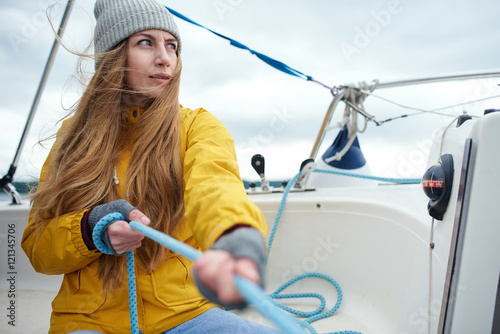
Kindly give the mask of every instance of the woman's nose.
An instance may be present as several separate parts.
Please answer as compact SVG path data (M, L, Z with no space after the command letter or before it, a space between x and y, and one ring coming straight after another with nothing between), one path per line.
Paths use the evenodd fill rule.
M170 56L166 49L162 47L158 48L157 47L157 52L156 56L155 65L159 66L163 66L167 67L171 66Z

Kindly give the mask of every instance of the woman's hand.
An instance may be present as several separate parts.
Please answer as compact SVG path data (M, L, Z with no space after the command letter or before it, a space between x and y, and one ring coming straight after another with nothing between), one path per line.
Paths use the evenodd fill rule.
M109 225L107 232L109 237L109 240L113 248L118 254L122 254L135 249L139 248L141 246L144 235L134 230L130 227L129 223L123 220L118 220ZM130 211L128 219L131 221L136 221L148 226L150 222L149 218L137 209L133 209L135 210Z
M257 284L260 284L260 278L257 265L250 258L242 257L236 260L229 252L221 250L208 250L195 262L194 267L199 280L209 289L215 293L221 302L228 304L233 304L243 301L242 297L236 289L234 276L237 274Z

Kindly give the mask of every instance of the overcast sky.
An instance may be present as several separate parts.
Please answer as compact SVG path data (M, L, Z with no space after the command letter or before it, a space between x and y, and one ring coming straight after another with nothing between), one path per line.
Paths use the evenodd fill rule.
M495 0L444 0L434 1L389 0L379 1L289 0L285 1L243 0L164 0L161 2L193 20L286 64L330 86L378 79L382 82L441 75L500 70L500 26L498 22L500 2ZM203 107L222 120L234 137L243 179L257 179L250 165L250 157L257 152L265 155L268 178L278 180L289 178L297 172L301 162L309 156L322 121L332 97L328 90L316 84L280 72L270 67L246 51L230 46L228 42L204 30L177 19L182 41L183 76L181 86L181 104L191 108ZM0 4L0 76L1 80L0 175L5 175L13 158L54 39L44 11L54 0L3 0ZM382 176L421 177L429 144L437 130L451 121L450 117L426 114L392 121L380 126L370 122L366 131L358 136L373 174ZM17 180L37 177L51 142L44 148L34 144L39 140L53 134L58 128L57 122L77 99L82 89L72 76L75 72L77 57L60 47L16 173ZM500 94L499 78L416 86L405 88L375 90L377 94L411 107L432 109ZM92 0L76 0L63 40L69 48L81 51L90 43L94 25ZM369 96L365 103L366 110L380 120L411 112ZM463 111L480 116L485 108L500 107L500 98L447 110L446 114L455 115ZM66 1L60 1L50 13L54 26L59 25ZM338 130L333 128L326 136L325 145L332 142ZM344 105L336 111L332 124L340 122Z

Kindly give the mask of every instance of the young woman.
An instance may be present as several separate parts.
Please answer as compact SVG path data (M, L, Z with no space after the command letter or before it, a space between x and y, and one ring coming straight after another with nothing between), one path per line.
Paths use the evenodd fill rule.
M130 329L125 257L119 255L131 250L135 251L139 327L145 333L274 333L278 331L245 320L221 309L212 302L231 307L245 307L234 285L234 275L238 274L262 285L264 261L266 228L262 213L247 197L240 178L232 138L220 121L203 109L190 110L179 105L178 98L181 67L181 41L177 27L167 9L153 0L97 0L95 5L96 27L95 41L96 70L71 117L63 122L55 143L43 167L38 188L33 196L29 224L24 233L22 246L36 271L47 274L65 274L61 288L53 302L50 333L128 333ZM133 219L207 252L195 263L171 252L132 229L127 223ZM101 239L116 255L106 255L97 250L91 238L94 225L110 212L121 212L126 220L111 221L102 231Z

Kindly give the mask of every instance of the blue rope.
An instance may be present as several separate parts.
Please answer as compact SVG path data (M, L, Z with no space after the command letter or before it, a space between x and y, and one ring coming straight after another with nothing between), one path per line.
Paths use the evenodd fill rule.
M300 172L296 175L288 182L286 187L283 193L282 199L275 219L272 230L271 230L268 242L268 250L266 256L266 265L268 260L270 252L280 220L281 220L281 216L284 210L288 195L291 189L294 185L298 178L299 178L301 174Z
M291 279L270 294L270 297L274 299L274 304L278 307L292 314L306 318L303 320L294 318L300 325L304 327L312 334L317 334L317 330L309 323L331 316L337 311L341 304L343 295L340 285L331 277L325 274L312 272L302 274ZM291 285L305 278L319 278L327 281L333 285L337 291L337 301L333 308L326 312L323 312L326 305L325 297L315 293L305 293L281 294L281 292ZM288 183L283 193L282 199L272 228L268 242L268 249L266 257L266 263L267 263L278 226L289 194L297 179L302 175L299 171ZM291 308L275 300L278 299L295 299L297 298L315 298L320 301L320 305L315 311L305 312ZM345 331L340 332L333 332L330 334L363 334L359 332Z
M294 323L291 317L284 313L274 306L272 301L263 291L258 285L236 274L235 279L236 287L248 303L252 304L265 316L272 321L281 329L286 333L295 334L304 334ZM188 245L181 242L165 234L144 225L138 222L132 221L128 224L135 230L177 253L193 261L199 258L202 253Z
M293 309L280 303L275 300L274 304L280 308L292 314L305 318L307 319L302 320L296 319L313 334L317 334L316 330L309 324L313 322L333 315L338 309L342 301L342 291L339 284L330 276L320 273L312 273L302 274L293 278L281 286L270 295L271 298L276 299L317 298L320 302L320 306L316 310L308 312ZM333 285L337 291L337 301L335 305L331 310L324 312L326 302L324 297L318 294L310 293L280 294L282 291L291 285L303 279L312 277L323 279L327 281ZM268 241L268 249L266 257L266 263L267 263L273 243L286 203L289 194L297 179L302 175L299 171L288 183L284 191ZM319 169L316 169L312 172L342 175L343 176L360 178L402 184L412 184L421 183L421 178L389 178L358 174L343 171ZM339 331L341 332L324 333L327 334L362 334L354 331Z
M183 20L197 26L207 30L216 35L220 37L229 41L231 45L241 49L247 50L269 65L287 74L301 78L308 81L315 81L312 77L292 68L285 64L281 62L254 50L231 38L227 37L208 28L190 19L174 10L170 8L165 6L170 13Z
M201 256L201 252L196 249L173 238L161 232L135 221L131 221L129 224L133 229L139 232L145 236L151 239L174 252L178 253L185 257L194 262Z
M139 334L138 318L137 307L136 290L135 267L134 254L133 250L126 253L127 263L128 290L129 296L130 321L131 325L131 334ZM116 212L107 215L100 220L99 221L94 228L92 236L93 242L100 251L106 254L114 254L104 243L101 238L101 234L103 227L113 220L124 220L123 214Z
M373 180L392 183L405 184L417 184L421 183L421 178L393 178L379 177L359 174L341 171L335 170L316 169L312 172L333 174L345 176Z
M303 317L308 317L304 320L310 323L330 316L338 310L342 301L343 294L340 285L332 278L327 275L320 273L313 272L302 274L291 279L269 295L270 297L275 299L294 298L316 298L320 300L321 304L316 311L309 312L305 312L293 309L279 303L278 302L277 306L293 314ZM312 277L323 279L331 283L336 288L338 297L335 306L327 312L322 313L325 307L325 298L318 294L309 293L293 294L281 294L279 293L291 285L305 278L309 278Z
M304 331L295 323L294 319L275 306L271 298L264 293L260 286L240 276L236 275L235 280L236 287L248 303L253 304L262 314L273 322L282 330L286 333L293 334L304 334ZM144 225L138 222L132 221L129 223L130 227L175 252L193 261L201 256L201 252L165 234ZM129 301L131 328L133 334L139 334L137 314L136 289L134 262L134 254L132 250L127 253L127 266L129 290ZM124 220L123 216L119 213L111 213L102 218L95 226L92 237L97 248L104 253L108 254L112 254L108 247L102 242L101 237L102 228L110 222L114 220Z
M400 184L417 184L421 183L421 178L394 178L378 177L369 175L365 175L341 171L335 170L316 169L312 172L321 173L334 174L343 176L360 178ZM276 215L272 230L271 230L268 242L268 249L266 257L266 263L267 263L269 256L274 240L277 229L283 212L285 207L288 196L297 179L301 176L301 171L289 181L283 193L282 199Z
M248 303L253 304L263 315L269 319L285 332L291 334L303 334L303 330L298 327L296 323L313 334L318 333L310 323L333 315L339 308L343 297L341 287L334 279L327 275L313 272L300 275L288 281L268 296L263 291L258 285L238 275L235 278L236 287ZM315 293L282 294L281 292L291 285L303 279L312 277L323 279L332 284L337 291L337 301L333 308L324 313L326 302L324 297ZM135 230L177 253L182 255L194 262L201 255L199 251L167 235L132 220L129 225ZM126 252L130 316L131 330L132 334L139 334L136 291L134 251ZM96 225L93 231L92 238L97 248L105 254L113 254L101 239L102 228L110 222L116 220L124 220L123 215L117 212L106 215ZM275 300L286 298L317 298L320 302L320 306L315 311L307 312L296 310L279 303ZM287 183L268 243L267 261L289 192L302 173L298 173ZM312 172L322 172L389 182L404 183L411 183L420 182L420 179L398 179L367 176L343 172L317 169ZM324 334L361 334L360 332L350 331L339 331ZM294 318L282 312L280 308L292 314L306 318L305 320Z

